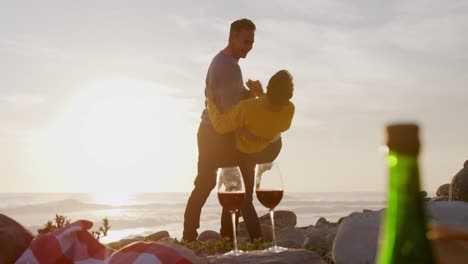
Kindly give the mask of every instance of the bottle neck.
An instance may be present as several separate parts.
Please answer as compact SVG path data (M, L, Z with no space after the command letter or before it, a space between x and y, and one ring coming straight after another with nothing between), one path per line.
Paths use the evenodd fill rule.
M418 159L417 155L410 155L398 153L391 150L387 158L389 173L389 185L387 199L387 207L385 220L386 222L386 233L391 237L395 236L396 237L391 239L397 239L396 236L404 236L408 225L411 225L411 222L422 222L425 220L423 215L422 202L420 194Z
M390 151L387 158L389 173L389 192L388 197L389 201L389 205L400 204L406 204L410 201L420 201L420 187L419 176L418 155L402 154L394 151ZM415 206L419 205L418 202Z
M418 156L417 154L404 154L394 151L390 151L387 158L389 170L389 175L388 206L385 213L385 220L382 231L381 246L378 263L433 263L431 249L426 237L427 229L427 225L425 213L425 209L420 191Z

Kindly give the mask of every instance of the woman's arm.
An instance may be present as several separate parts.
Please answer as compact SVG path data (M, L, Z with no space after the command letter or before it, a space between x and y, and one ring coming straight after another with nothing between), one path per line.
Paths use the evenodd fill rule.
M286 131L290 128L295 111L295 107L293 103L292 102L288 109L288 119L284 125L282 131L280 132L284 132Z
M232 107L227 109L223 114L220 113L213 100L208 99L208 110L212 124L217 133L223 134L226 133L231 132L242 127L243 125L242 120L242 116L243 112L242 111L241 104L239 103Z

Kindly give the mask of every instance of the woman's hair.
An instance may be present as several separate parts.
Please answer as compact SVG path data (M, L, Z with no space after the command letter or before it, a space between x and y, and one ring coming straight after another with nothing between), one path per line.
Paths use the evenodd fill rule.
M273 105L277 106L281 106L287 104L292 97L293 93L293 86L292 82L293 78L291 74L286 70L280 70L271 77L268 83L266 95L271 103Z

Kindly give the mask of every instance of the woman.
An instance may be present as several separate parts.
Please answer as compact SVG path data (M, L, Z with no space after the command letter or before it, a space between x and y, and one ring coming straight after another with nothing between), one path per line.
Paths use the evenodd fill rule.
M286 70L280 70L270 78L267 87L267 92L262 96L241 101L236 105L228 109L224 113L220 113L215 103L216 99L212 91L208 91L208 110L213 126L217 132L221 134L236 131L236 146L240 153L241 160L257 164L271 162L276 159L281 149L282 145L280 134L289 129L294 115L295 108L294 104L290 101L293 95L293 80L291 74Z

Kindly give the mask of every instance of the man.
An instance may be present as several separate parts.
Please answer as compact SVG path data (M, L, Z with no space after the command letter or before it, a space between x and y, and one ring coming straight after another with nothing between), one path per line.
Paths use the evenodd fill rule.
M197 135L198 148L199 152L198 159L198 173L194 182L195 186L188 200L184 216L184 223L183 240L190 241L196 240L198 236L197 229L199 228L201 211L211 191L216 186L216 173L218 168L239 165L243 175L251 175L255 165L240 164L236 148L234 133L220 134L216 133L211 123L205 101L205 108L202 114L201 121ZM240 58L245 58L253 47L256 25L248 19L240 19L231 23L228 45L214 57L209 67L206 79L205 95L208 88L215 93L217 99L216 104L221 113L241 100L264 93L259 81L250 81L246 83L250 90L244 88L242 74L238 62ZM252 194L254 181L253 177L244 178L246 190L246 197L241 211L252 241L261 237L260 225L256 211L252 203ZM231 218L229 212L223 210L221 221L221 236L232 238L233 234Z

